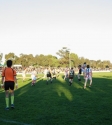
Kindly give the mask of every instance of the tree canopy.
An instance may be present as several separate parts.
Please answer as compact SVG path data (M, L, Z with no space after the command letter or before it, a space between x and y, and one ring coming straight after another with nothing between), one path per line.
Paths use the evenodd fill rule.
M24 54L22 53L18 56L17 56L13 53L12 52L5 55L5 61L9 59L13 60L13 64L17 64L21 65L25 67L30 66L34 66L39 67L37 66L42 66L46 67L44 66L59 67L67 67L65 66L72 67L76 67L80 64L83 64L85 62L91 66L91 67L99 69L112 68L112 63L108 60L100 61L102 60L90 60L86 58L82 57L80 57L76 54L75 53L71 53L69 49L66 47L64 47L57 52L55 53L57 54L59 58L55 57L57 56L49 55L45 55L41 54L39 55L33 56L33 54ZM0 56L0 64L3 56L3 53L1 53Z

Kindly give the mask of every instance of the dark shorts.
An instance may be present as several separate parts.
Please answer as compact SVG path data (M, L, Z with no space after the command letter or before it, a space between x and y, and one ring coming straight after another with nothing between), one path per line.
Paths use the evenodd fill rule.
M51 74L47 74L47 77L51 77Z
M69 76L69 79L73 79L73 76Z
M82 74L82 70L80 68L79 73L80 74Z
M6 90L10 90L8 89L14 90L14 85L15 85L14 81L5 81L4 86L5 91Z

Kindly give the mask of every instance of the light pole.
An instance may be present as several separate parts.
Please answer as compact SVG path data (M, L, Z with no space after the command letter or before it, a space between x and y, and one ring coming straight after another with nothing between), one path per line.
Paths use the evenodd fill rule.
M69 67L71 70L71 55L70 57L71 52L70 47L71 49L70 44L66 45L70 48L68 48L69 54Z
M69 65L68 63L69 67L70 68L71 68L71 64L70 53L70 49L66 47L63 47L63 51L64 49L68 54L68 59L69 57L68 61Z
M71 62L70 53L70 49L67 50L67 51L69 55L69 67L71 70Z
M70 48L69 50L69 67L71 70L71 64L70 53Z

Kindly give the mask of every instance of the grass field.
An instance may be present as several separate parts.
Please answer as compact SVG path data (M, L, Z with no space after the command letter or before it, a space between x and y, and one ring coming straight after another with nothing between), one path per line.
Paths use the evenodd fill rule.
M75 76L72 86L68 86L68 81L64 81L62 75L57 79L47 85L46 86L46 81L41 78L38 78L36 85L37 86L31 86L30 81L31 83L31 78L27 78L25 82L23 83L21 78L18 78L18 81L19 87L15 92L15 109L13 110L6 111L5 108L5 98L4 90L0 88L0 125L112 125L112 72L108 73L93 73L93 83L91 88L88 87L89 84L87 84L87 88L83 89L84 80L83 79L80 83Z

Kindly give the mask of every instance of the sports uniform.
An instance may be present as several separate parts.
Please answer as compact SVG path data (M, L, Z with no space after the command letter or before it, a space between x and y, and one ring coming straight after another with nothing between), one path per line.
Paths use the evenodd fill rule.
M69 79L70 87L73 82L74 75L74 71L72 67L69 72Z
M90 84L89 87L91 87L92 83L92 70L89 66L88 64L87 67L85 71L85 77L84 90L86 87L87 81L90 80Z
M6 110L9 110L9 92L11 95L11 108L14 108L14 87L16 82L16 87L19 87L17 86L16 71L15 70L11 68L12 64L12 60L7 60L7 66L2 72L2 86L3 86L5 90L5 94L6 106Z
M47 72L46 77L47 75L47 85L48 83L49 79L52 84L52 78L50 69L47 68L46 74Z

